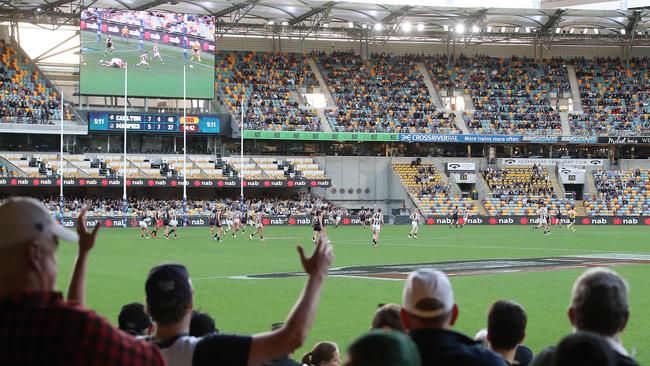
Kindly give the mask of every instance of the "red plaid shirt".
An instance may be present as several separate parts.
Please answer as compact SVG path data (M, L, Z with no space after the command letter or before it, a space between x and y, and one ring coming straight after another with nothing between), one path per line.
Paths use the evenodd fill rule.
M142 366L164 365L164 361L159 351L155 346L139 341L110 325L108 321L82 306L64 302L61 293L54 292L27 293L12 297L0 299L0 365L19 365L24 366L61 365L108 366L127 365Z

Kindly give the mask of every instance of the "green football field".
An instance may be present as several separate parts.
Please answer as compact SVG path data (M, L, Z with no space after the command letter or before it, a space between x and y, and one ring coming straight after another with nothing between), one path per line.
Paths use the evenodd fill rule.
M102 35L102 39L97 43L95 32L81 31L81 38L84 48L83 52L84 62L80 66L80 94L124 96L124 70L100 65L100 61L119 57L128 63L128 95L135 97L162 97L183 98L183 64L187 65L186 70L186 97L197 99L212 99L214 95L214 55L205 52L201 52L201 62L190 60L192 50L188 50L188 61L184 62L183 52L181 48L164 45L159 43L159 48L164 64L157 59L152 61L152 42L144 41L144 49L149 51L149 57L150 71L143 66L136 69L133 66L139 63L142 52L138 50L138 40L130 39L129 43L121 40L119 36L113 36L114 52L104 56L106 35Z
M181 229L181 240L140 240L138 229L103 229L89 262L86 304L115 323L120 306L129 302L144 302L144 284L148 269L164 261L180 262L188 267L195 289L195 308L209 312L222 332L253 333L267 330L271 324L283 320L293 305L304 283L304 278L241 279L236 276L287 272L301 270L295 246L300 243L311 249L310 227L267 227L267 242L251 241L243 235L219 245L210 239L207 228ZM649 227L578 227L576 233L555 229L548 238L526 226L469 226L459 231L441 226L421 227L419 240L408 240L407 235L410 226L386 226L382 232L381 245L375 249L370 246L370 232L357 227L327 228L337 255L333 267L397 264L411 264L486 259L519 259L609 254L650 255ZM526 343L536 352L552 344L571 331L566 312L573 282L584 269L534 271L517 271L451 277L460 314L456 329L471 336L485 326L488 306L497 299L510 299L521 303L529 314ZM335 340L343 349L356 337L368 329L377 303L401 302L402 281L330 276L327 280L317 318L306 345L299 354L319 340ZM623 264L612 267L628 280L631 288L631 318L623 337L624 346L643 364L650 364L649 336L650 320L650 267L646 264ZM66 289L76 249L74 245L63 245L59 251L60 267L59 288Z

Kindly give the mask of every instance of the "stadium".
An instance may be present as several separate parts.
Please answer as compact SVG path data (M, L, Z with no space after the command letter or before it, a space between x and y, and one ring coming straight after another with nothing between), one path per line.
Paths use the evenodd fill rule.
M479 2L472 0L350 0L188 0L10 1L0 3L0 328L0 364L159 365L629 365L650 364L647 330L650 326L650 246L650 0L543 0Z

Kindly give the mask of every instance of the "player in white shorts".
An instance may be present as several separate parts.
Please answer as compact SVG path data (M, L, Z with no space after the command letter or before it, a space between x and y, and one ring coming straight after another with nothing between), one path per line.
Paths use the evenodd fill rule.
M260 241L264 241L263 233L264 227L263 223L262 222L262 214L261 212L255 215L255 230L253 233L249 235L249 239L252 240L255 235L259 234L260 236Z
M152 61L156 59L160 60L161 63L164 64L164 60L163 60L159 51L158 43L156 42L154 42L153 47L153 54Z
M150 239L150 234L148 228L148 224L149 218L143 213L138 213L136 217L139 219L139 225L141 233L141 238L146 239Z
M336 229L341 221L342 217L342 210L340 209L336 210L335 212L334 229Z
M371 220L372 226L372 246L374 247L378 245L379 236L381 228L383 224L383 216L381 213L381 208L379 208L376 213L372 216Z
M174 238L177 239L179 238L177 229L178 223L177 213L176 210L171 209L173 210L170 210L171 215L170 216L170 221L169 223L171 227L171 231L170 229L169 234L170 236L173 232L174 234Z
M544 229L544 236L547 236L549 232L549 226L548 222L549 218L548 215L548 211L546 207L542 205L542 206L538 208L537 212L539 220L539 222L537 226L532 229Z
M417 234L419 229L419 225L420 217L419 212L416 210L409 216L412 221L412 227L408 237L410 239L412 238L417 239Z
M124 68L126 65L125 61L119 58L113 58L110 60L100 60L100 65L108 67L117 68Z
M468 220L470 212L469 208L464 208L462 212L462 217L461 230L468 222Z
M134 68L136 68L143 65L146 66L147 70L150 70L149 65L150 67L150 65L147 60L148 58L148 51L145 50L140 56L140 61L139 63L134 65Z

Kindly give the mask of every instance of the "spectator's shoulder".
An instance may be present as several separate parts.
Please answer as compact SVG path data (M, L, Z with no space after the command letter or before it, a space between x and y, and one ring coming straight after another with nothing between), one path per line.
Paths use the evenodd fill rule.
M636 361L630 357L621 354L617 352L616 353L616 357L617 365L620 366L640 366L640 364Z
M144 340L139 340L132 336L114 327L104 318L100 316L93 311L77 306L77 311L85 317L83 329L83 339L80 345L79 356L83 364L104 365L108 366L128 364L138 366L149 366L164 365L164 361L160 352L157 347L153 344Z

